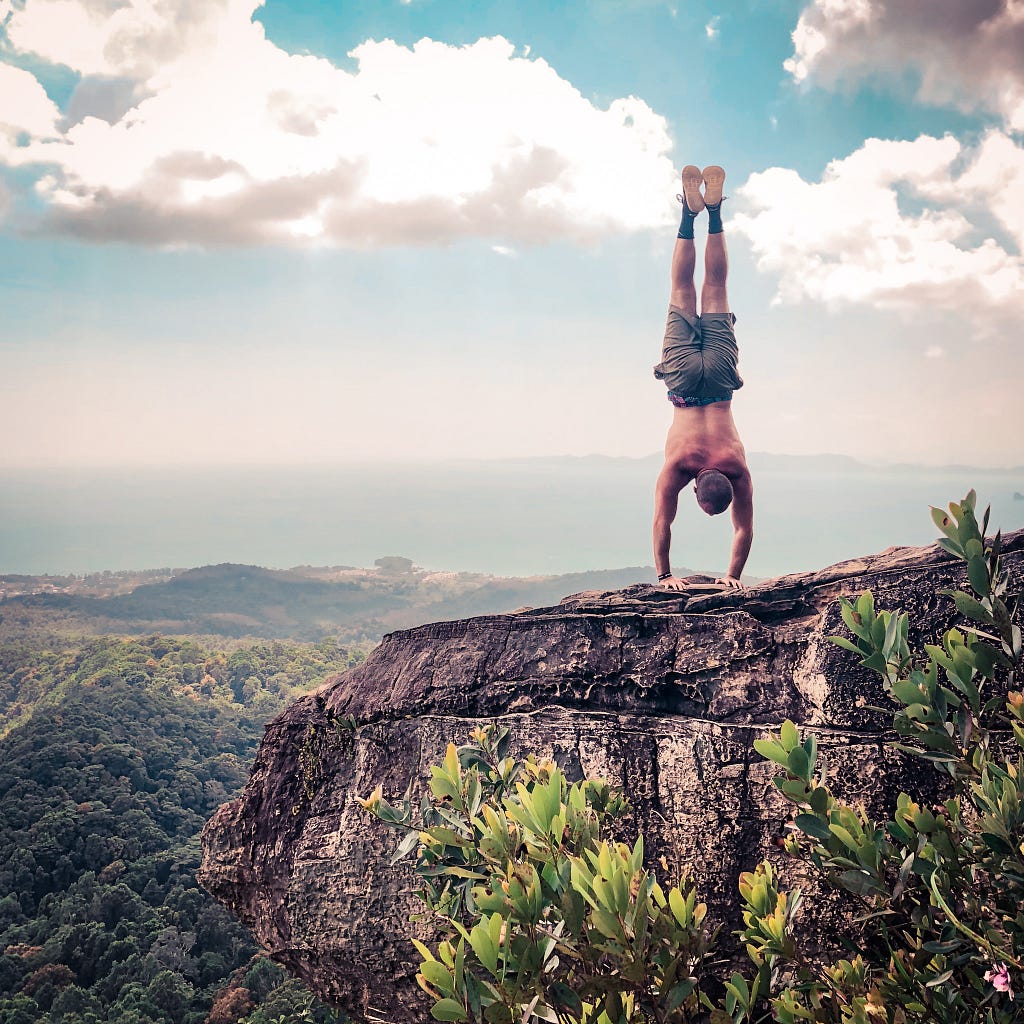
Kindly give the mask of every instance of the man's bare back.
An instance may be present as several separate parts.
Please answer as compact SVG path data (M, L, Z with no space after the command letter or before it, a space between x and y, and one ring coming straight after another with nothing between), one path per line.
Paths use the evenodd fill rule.
M734 533L727 574L719 582L738 589L753 537L753 489L744 449L733 419L731 405L732 392L744 384L736 371L738 355L726 290L727 259L719 209L724 172L715 165L702 173L690 165L682 173L684 215L673 256L671 303L661 363L655 368L655 376L665 381L675 413L665 443L665 461L656 483L653 537L656 569L662 587L684 590L686 581L673 575L670 568L671 527L677 513L679 493L694 480L698 507L711 516L731 505ZM704 285L701 294L702 315L696 316L696 291L693 279L695 256L692 225L695 217L706 205L698 189L703 180L707 188L708 208L711 221L706 252Z

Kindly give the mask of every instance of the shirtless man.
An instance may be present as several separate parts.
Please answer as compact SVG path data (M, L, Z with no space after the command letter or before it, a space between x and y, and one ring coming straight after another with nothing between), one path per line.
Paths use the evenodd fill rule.
M742 590L741 575L749 553L753 534L753 488L743 449L731 412L732 393L744 384L736 371L738 354L734 330L735 317L729 310L726 287L728 263L720 213L725 172L720 166L708 166L702 172L691 164L682 170L683 215L672 258L670 304L661 362L654 369L655 377L664 381L675 413L665 444L665 461L656 483L653 540L656 571L660 585L673 590L686 589L687 581L672 574L670 566L671 525L676 517L679 493L694 479L697 504L708 515L717 515L732 505L733 538L727 575L716 582ZM709 219L700 317L696 307L694 219L707 207Z

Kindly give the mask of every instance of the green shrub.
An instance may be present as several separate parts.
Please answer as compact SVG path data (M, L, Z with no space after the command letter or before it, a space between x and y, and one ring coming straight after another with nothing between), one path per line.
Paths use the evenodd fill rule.
M788 722L775 738L755 742L755 749L784 768L775 785L798 810L789 852L813 864L826 884L849 896L850 914L865 922L860 954L823 972L797 965L783 943L766 941L758 952L772 968L792 972L783 991L772 1003L779 1021L924 1021L941 1024L1019 1020L1020 1001L1013 1000L1012 979L1024 969L1024 756L1024 697L1012 689L1021 660L1021 633L1002 560L1000 535L986 542L987 512L979 526L973 490L961 503L932 512L945 550L966 563L971 592L945 591L969 624L946 631L940 644L926 644L922 654L908 649L908 615L875 610L871 592L842 605L842 616L854 639L832 638L880 675L896 710L893 721L897 749L929 763L949 779L950 798L930 807L901 792L891 819L878 821L836 799L816 770L814 737L801 742L796 728Z
M435 951L415 941L423 960L417 980L434 1001L435 1020L489 1022L552 1021L685 1020L696 1007L711 938L704 925L705 911L689 878L665 889L643 865L642 838L631 847L608 840L609 827L628 810L624 800L604 783L590 778L569 786L556 765L529 757L521 762L508 758L509 730L492 726L472 732L469 745L448 747L443 764L433 767L429 795L424 797L417 824L408 795L398 808L384 801L378 788L363 804L383 822L409 831L394 855L396 860L417 849L417 871L422 880L421 899L447 932Z
M754 742L755 749L782 769L774 784L797 811L786 851L814 868L821 885L846 900L858 946L808 954L795 928L804 897L798 890L784 891L767 861L740 876L743 928L735 933L749 968L725 978L701 904L689 877L666 889L644 861L642 836L631 847L614 841L613 830L628 809L621 796L600 779L568 784L555 764L509 758L509 731L492 726L474 731L464 747L449 745L443 764L432 767L430 790L414 810L409 791L397 807L384 800L379 786L362 804L381 821L405 833L392 862L414 854L426 913L444 934L435 949L415 941L422 960L417 982L432 999L435 1020L498 1024L613 1024L768 1021L849 1024L1006 1024L1019 1018L1012 984L1024 968L1024 756L1024 696L1012 689L1021 657L1021 633L1002 560L1000 535L986 542L972 493L945 513L933 510L945 550L966 563L971 592L945 591L968 622L915 656L908 647L908 615L876 610L870 592L841 607L853 639L832 638L880 675L894 704L894 746L942 772L951 796L930 808L901 792L891 818L879 821L835 798L818 763L817 740L786 721L776 735Z

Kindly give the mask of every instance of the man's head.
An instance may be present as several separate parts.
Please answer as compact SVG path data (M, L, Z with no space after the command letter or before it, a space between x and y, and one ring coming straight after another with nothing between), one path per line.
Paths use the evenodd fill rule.
M724 474L717 470L711 469L704 469L699 472L695 481L695 492L697 503L702 510L709 515L715 515L719 514L729 507L733 499L733 489L730 481Z

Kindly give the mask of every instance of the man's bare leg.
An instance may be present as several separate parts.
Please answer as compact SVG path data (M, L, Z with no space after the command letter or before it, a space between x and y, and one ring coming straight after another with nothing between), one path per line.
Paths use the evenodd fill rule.
M701 314L729 312L727 292L728 260L724 233L708 234L705 251L705 274L701 292Z
M701 314L729 312L726 287L728 272L728 260L721 218L721 206L725 177L725 170L720 165L708 165L702 173L705 188L704 197L709 217L708 233L705 254L705 275L701 293Z
M692 316L696 316L696 306L697 296L694 277L696 256L694 239L676 238L671 265L671 282L670 303Z
M701 190L703 180L702 173L695 165L687 165L681 171L683 214L672 258L670 303L692 317L696 317L696 291L694 278L696 257L693 228L695 217L704 210L704 201Z

